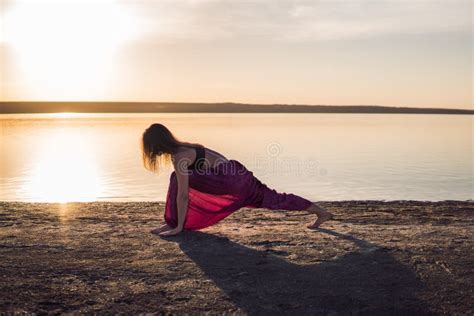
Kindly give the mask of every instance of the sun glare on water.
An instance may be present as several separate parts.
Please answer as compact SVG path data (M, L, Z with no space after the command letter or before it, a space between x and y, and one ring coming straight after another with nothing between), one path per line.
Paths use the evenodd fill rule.
M93 148L89 145L90 141L87 136L75 129L69 129L65 128L52 131L48 135L44 135L38 147L42 149L34 158L33 168L30 178L25 183L22 189L35 201L50 202L93 201L102 195L103 187Z
M86 116L82 113L70 112L59 112L55 113L52 113L48 115L49 117L56 118L71 118L82 117Z

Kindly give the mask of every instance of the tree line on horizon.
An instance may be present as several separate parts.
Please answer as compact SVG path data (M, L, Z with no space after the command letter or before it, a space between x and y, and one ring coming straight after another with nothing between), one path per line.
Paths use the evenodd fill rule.
M435 114L474 114L474 110L464 109L432 108L402 107L370 105L309 105L287 104L250 104L226 102L222 103L191 103L169 102L60 102L26 102L17 101L13 102L0 102L0 113L4 114L23 113L45 113L68 112L97 113L207 113L390 113Z

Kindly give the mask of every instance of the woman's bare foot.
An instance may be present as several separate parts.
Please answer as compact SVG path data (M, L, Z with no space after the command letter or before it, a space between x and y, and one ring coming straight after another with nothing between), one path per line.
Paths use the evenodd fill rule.
M151 233L154 234L158 234L164 231L170 230L173 228L168 225L169 224L165 224L163 225L158 228L151 230Z
M326 211L326 214L322 215L318 215L318 217L316 221L313 224L307 225L307 228L314 229L319 228L320 225L325 222L329 220L333 219L334 215L331 213Z
M328 211L323 208L322 208L315 204L314 204L306 210L317 215L317 219L313 224L307 225L307 228L314 229L319 228L320 225L329 220L333 219L334 215Z

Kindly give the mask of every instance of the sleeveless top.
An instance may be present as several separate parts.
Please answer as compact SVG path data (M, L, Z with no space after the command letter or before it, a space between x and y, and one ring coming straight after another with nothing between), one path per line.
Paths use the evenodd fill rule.
M188 166L188 169L194 169L192 170L198 169L203 170L205 159L205 148L203 147L195 147L196 155L196 157L193 163Z

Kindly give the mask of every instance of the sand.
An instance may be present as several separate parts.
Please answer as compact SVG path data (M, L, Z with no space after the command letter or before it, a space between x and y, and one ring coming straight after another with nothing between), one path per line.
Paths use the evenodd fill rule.
M144 313L251 314L320 314L324 315L391 314L474 314L474 254L473 249L474 201L419 202L415 201L338 201L319 204L335 213L337 220L326 223L321 230L309 230L305 226L314 217L299 211L271 211L263 209L242 209L214 226L198 232L187 231L175 237L162 238L148 232L162 222L163 202L115 203L103 202L63 204L0 202L0 312L71 313L131 314Z

